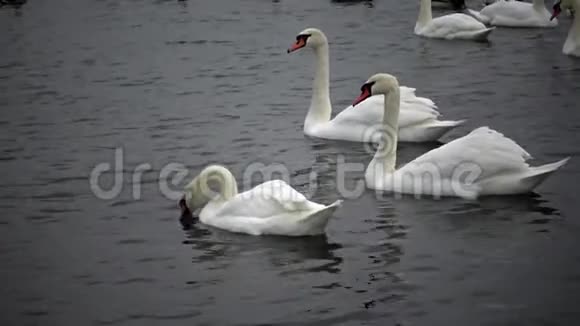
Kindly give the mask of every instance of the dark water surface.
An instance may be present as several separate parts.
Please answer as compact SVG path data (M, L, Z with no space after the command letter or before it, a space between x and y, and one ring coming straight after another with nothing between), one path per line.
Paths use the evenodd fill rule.
M575 325L580 319L580 232L578 135L580 131L580 61L560 54L571 20L565 18L557 29L495 30L491 44L429 40L412 35L418 1L375 1L373 6L317 0L155 1L30 0L18 13L9 8L0 8L0 207L0 325L198 325L251 324L356 325ZM542 163L572 155L570 163L540 187L536 197L489 198L474 202L457 199L378 198L370 191L346 203L329 225L326 237L291 239L237 235L198 225L184 232L179 225L177 203L163 196L156 181L167 163L183 163L194 173L209 163L226 164L238 177L250 163L284 163L292 174L291 185L308 194L310 174L318 175L314 200L327 203L338 198L336 168L338 161L367 164L372 159L362 145L305 138L301 129L309 102L314 56L306 51L288 56L285 51L299 31L311 25L323 28L331 42L331 79L333 103L337 112L356 98L361 82L376 71L395 73L404 85L418 87L419 94L434 99L446 118L470 120L444 138L448 141L486 124L515 139ZM121 194L110 200L99 200L90 189L89 174L100 162L113 164L116 147L124 150L123 164L117 175L124 180ZM133 200L132 171L145 162L153 168L144 174L139 200ZM399 154L401 164L430 149L432 145L400 145ZM354 186L363 178L362 172L347 174L347 186ZM113 179L110 170L102 185Z

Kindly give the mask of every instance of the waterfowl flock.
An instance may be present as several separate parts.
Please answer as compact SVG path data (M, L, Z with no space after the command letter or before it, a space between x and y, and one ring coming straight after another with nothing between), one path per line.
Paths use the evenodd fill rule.
M331 119L329 45L327 37L319 28L307 28L299 32L287 53L309 50L315 55L315 72L310 103L303 126L303 133L308 136L327 139L380 144L363 177L368 189L414 195L418 198L447 196L475 200L483 196L527 194L531 192L552 174L565 165L569 158L542 165L530 165L531 155L513 140L487 126L483 126L428 152L396 168L397 142L433 142L463 123L466 116L443 120L433 100L416 95L416 89L400 85L395 75L381 72L372 76L362 85L360 95L354 102ZM269 234L290 236L321 235L334 212L343 204L341 200L328 205L313 202L281 180L268 181L240 194L235 178L227 168L219 165L209 165L185 187L179 205L183 216L197 214L202 223L233 232L255 235ZM488 1L489 5L478 11L466 9L464 1L437 1L439 5L445 5L464 12L433 17L431 0L419 0L418 15L414 33L422 37L449 40L464 40L485 41L499 27L553 28L558 25L557 17L564 9L573 11L580 8L580 0L556 0L550 13L543 0L535 0L531 3L512 0ZM564 54L580 57L580 19L576 15L563 49ZM468 176L463 178L458 177L458 171Z

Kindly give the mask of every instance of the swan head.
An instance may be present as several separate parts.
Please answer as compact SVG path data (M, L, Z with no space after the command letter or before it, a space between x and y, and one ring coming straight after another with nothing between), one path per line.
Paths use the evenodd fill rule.
M179 203L182 213L193 212L204 207L209 202L213 200L219 200L226 201L237 195L237 184L234 177L228 169L219 165L210 165L205 168L188 184L184 187L184 195Z
M289 53L299 50L299 49L307 47L315 49L319 48L328 44L327 39L324 33L320 30L316 28L307 28L299 33L296 37L296 41L292 45L287 51Z
M184 189L184 196L180 199L179 204L181 210L182 216L186 215L190 215L197 210L205 206L211 199L211 195L206 187L203 187L199 176L196 176Z
M179 205L181 210L180 222L181 222L184 229L189 228L193 222L193 216L191 211L187 205L185 196L179 201Z
M574 0L556 0L553 5L552 10L552 15L550 19L551 20L555 19L563 10L564 9L568 9L572 10L575 9L574 6Z
M384 73L380 73L372 76L361 86L361 93L358 98L354 101L353 106L355 106L366 99L374 95L386 95L390 92L394 90L399 88L399 84L397 78L392 75Z

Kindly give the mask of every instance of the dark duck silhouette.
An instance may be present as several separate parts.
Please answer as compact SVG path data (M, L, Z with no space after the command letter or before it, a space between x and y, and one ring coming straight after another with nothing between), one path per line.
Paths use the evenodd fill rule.
M19 8L27 2L27 0L0 0L0 7L6 6L10 6L15 8Z
M466 9L465 0L432 0L432 3L433 7L443 7L450 8L456 10L461 10Z
M194 223L195 223L195 219L192 213L189 208L188 208L184 197L179 201L179 205L181 210L180 222L184 230L192 229L191 228Z

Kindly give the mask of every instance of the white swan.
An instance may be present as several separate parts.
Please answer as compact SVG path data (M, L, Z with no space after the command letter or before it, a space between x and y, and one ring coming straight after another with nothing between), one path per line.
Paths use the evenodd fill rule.
M531 158L529 154L512 140L495 131L485 127L477 128L469 134L424 154L395 171L397 141L397 120L399 112L399 85L396 77L386 74L378 74L371 77L361 88L362 93L353 105L374 94L384 94L386 98L385 103L383 138L388 141L382 143L365 172L366 185L370 188L417 195L455 196L473 199L485 195L506 195L530 192L551 174L566 163L569 158L557 162L536 167L529 166L526 161Z
M533 3L529 3L517 1L498 1L490 5L485 7L480 12L470 10L471 14L483 23L496 26L513 27L554 27L558 25L557 20L550 20L551 15L545 6L544 0L533 0Z
M473 17L462 13L457 13L441 16L433 19L432 15L431 0L421 0L419 14L414 31L416 35L431 38L438 38L450 40L457 39L481 41L485 41L494 28L488 28L482 23Z
M574 20L570 29L562 51L564 54L573 56L580 57L580 14L578 14L580 11L580 0L557 0L553 6L553 10L552 19L554 19L562 12L562 8L571 10L576 13L574 16Z
M339 200L327 206L310 201L282 180L276 180L265 182L246 192L238 193L237 184L235 178L227 168L217 165L212 165L207 167L185 187L185 193L179 204L182 211L182 216L200 209L199 218L202 223L233 232L255 235L272 235L301 236L322 234L331 216L341 204ZM210 187L214 183L219 190L214 192Z
M289 53L307 47L313 48L316 56L316 70L310 106L304 124L304 131L306 135L320 138L361 142L368 142L369 128L379 125L383 115L383 95L370 98L356 108L349 106L331 120L332 107L329 95L329 50L327 38L323 32L315 28L308 28L297 34L296 41L288 51ZM422 142L435 141L447 132L465 121L443 121L437 120L440 114L431 100L415 96L415 89L401 86L401 112L399 124L399 140L406 142Z

